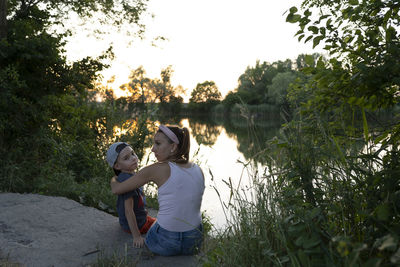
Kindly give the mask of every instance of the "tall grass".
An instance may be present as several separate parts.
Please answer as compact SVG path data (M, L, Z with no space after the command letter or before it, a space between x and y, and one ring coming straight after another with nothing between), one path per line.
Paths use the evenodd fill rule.
M393 144L388 137L382 142L372 142L366 120L359 132L362 137L357 143L343 135L335 135L320 119L313 122L290 122L283 128L280 136L269 141L267 150L260 151L267 160L264 173L259 173L255 167L252 171L251 187L239 189L230 187L233 202L224 204L228 207L227 228L216 232L215 237L207 242L206 255L203 260L205 266L392 266L400 265L400 248L399 244L400 222L400 183L400 162L399 144ZM245 168L251 168L252 164L246 164Z

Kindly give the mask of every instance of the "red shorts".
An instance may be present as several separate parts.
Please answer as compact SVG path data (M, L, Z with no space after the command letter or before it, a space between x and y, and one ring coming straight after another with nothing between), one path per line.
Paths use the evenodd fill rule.
M148 215L147 215L145 224L141 227L140 232L142 234L146 234L147 232L151 227L156 220L156 218L152 217Z
M156 220L157 219L152 217L148 215L147 215L145 224L140 228L142 229L139 229L139 230L141 234L146 234L147 232ZM121 229L127 233L131 234L131 231L130 230L126 230L123 228Z

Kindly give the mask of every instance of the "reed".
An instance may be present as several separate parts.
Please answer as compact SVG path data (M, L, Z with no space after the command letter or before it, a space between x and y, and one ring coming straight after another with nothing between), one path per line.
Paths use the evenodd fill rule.
M229 187L232 196L228 203L221 203L226 209L227 225L225 229L216 231L205 247L204 266L394 266L400 263L399 229L400 207L398 178L400 174L400 156L398 144L393 145L393 139L387 136L374 141L364 115L363 127L358 132L362 138L352 138L334 133L319 117L314 122L294 121L283 127L280 136L268 141L268 148L259 152L267 159L264 173L260 173L251 163L244 164L243 168L250 173L251 184L250 188L237 188Z

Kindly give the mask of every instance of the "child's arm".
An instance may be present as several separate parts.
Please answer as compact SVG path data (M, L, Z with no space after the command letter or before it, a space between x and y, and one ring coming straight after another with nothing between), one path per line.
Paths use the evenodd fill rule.
M136 249L137 248L143 247L144 243L144 239L141 235L139 230L138 227L135 214L133 210L134 205L134 201L133 197L129 197L131 198L126 199L124 203L125 205L125 215L127 219L132 235L133 239L133 245Z

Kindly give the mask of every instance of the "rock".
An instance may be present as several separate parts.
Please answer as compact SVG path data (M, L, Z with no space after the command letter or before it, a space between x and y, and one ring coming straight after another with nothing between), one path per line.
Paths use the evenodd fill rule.
M118 218L94 208L84 206L77 202L63 197L55 197L32 194L0 193L0 260L1 264L5 259L10 263L18 263L29 267L34 266L42 267L51 266L61 267L66 266L85 266L93 264L100 258L105 259L114 258L121 259L125 256L140 266L197 266L198 262L196 256L187 256L165 257L155 255L144 249L133 249L131 235L124 232L120 229Z

